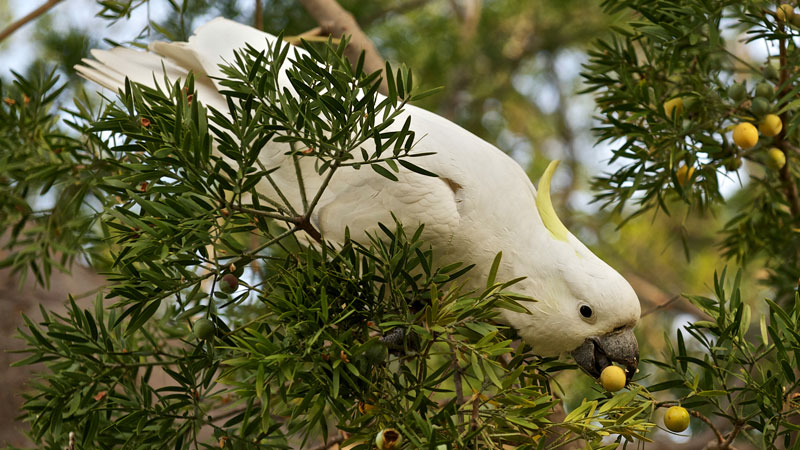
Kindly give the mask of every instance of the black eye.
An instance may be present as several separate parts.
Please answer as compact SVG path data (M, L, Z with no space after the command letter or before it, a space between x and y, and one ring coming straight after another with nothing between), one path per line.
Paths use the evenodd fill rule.
M591 307L587 305L581 305L579 309L580 314L585 318L591 318L593 314L593 311Z

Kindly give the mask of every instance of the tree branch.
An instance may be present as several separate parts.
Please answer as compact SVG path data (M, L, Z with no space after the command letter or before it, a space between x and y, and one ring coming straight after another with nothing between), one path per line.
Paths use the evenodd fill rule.
M263 32L263 9L261 0L255 0L254 27L255 28Z
M335 0L300 0L301 4L320 26L324 32L338 38L348 35L352 37L345 54L352 64L356 64L363 50L365 54L364 63L364 70L368 73L384 70L385 63L374 44L362 30L351 13L342 8ZM384 77L381 82L380 93L388 94L388 86Z
M20 28L42 15L51 9L63 0L48 0L47 2L27 15L14 22L1 31L0 32L0 43Z
M451 366L453 369L453 379L456 397L458 416L459 432L463 432L464 414L460 407L464 404L463 388L461 378L461 369L458 361L457 348L451 340L449 344L451 351ZM448 340L450 339L448 335Z
M689 410L690 414L695 417L706 423L713 432L717 439L719 444L724 444L725 440L723 436L720 432L715 426L712 421L697 411L693 410Z
M800 201L797 188L790 171L790 162L789 153L783 144L786 131L784 126L777 138L777 142L778 146L784 154L786 162L779 172L780 178L786 191L786 195L793 218L795 222L800 218ZM786 39L781 39L779 43L779 59L780 63L779 80L779 85L785 85L789 75L788 73L787 60ZM782 123L787 123L788 116L785 111L781 116ZM787 94L791 87L786 85L780 94L781 95ZM781 23L779 31L783 32L783 26Z

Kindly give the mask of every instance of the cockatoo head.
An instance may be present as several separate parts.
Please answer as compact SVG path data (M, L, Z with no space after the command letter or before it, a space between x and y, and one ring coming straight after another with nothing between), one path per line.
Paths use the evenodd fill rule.
M624 366L629 381L636 371L639 359L638 346L633 330L641 312L638 298L631 286L620 274L595 255L564 227L556 215L550 199L550 181L559 161L554 161L548 167L540 181L536 198L536 207L547 232L537 234L538 244L535 248L546 249L529 262L536 268L521 284L522 290L537 301L527 305L532 314L526 322L521 316L509 321L532 346L535 352L544 356L554 356L569 351L581 369L597 378L604 368L615 362Z

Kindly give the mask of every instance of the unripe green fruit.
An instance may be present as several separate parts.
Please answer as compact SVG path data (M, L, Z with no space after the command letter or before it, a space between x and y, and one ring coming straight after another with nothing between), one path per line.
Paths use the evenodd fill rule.
M774 94L774 90L771 84L765 82L758 83L755 89L755 97L762 97L768 100L771 99Z
M214 337L216 329L214 323L210 320L206 318L202 318L195 321L193 327L193 331L196 337L202 340L208 340Z
M770 112L771 108L769 102L765 98L761 97L757 97L753 99L750 109L756 116L762 116Z
M767 64L764 69L764 77L770 80L778 80L779 74L777 69L771 64Z
M725 169L728 171L732 172L737 170L741 167L742 163L742 158L737 156L738 157L733 157L729 159L725 162Z
M732 100L738 103L746 97L747 93L746 89L744 85L740 83L735 83L728 87L727 93L728 97Z
M235 292L238 288L239 283L238 278L234 275L229 273L223 276L219 283L219 288L222 292L230 294Z
M684 408L679 406L672 406L667 411L664 418L664 425L670 430L674 432L682 432L688 428L690 419L688 411Z

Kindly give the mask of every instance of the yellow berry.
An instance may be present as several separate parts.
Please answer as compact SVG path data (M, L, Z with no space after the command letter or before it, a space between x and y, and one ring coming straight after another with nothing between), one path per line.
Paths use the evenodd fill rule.
M664 103L664 109L665 113L668 117L672 117L674 110L676 116L680 116L682 113L684 105L683 104L683 100L680 98L674 98Z
M690 419L688 411L684 408L679 406L672 406L667 411L664 417L664 425L670 430L674 432L682 432L688 428Z
M733 139L735 144L744 149L752 148L758 141L758 132L752 124L744 122L739 124L734 128L733 135Z
M604 389L610 392L615 392L620 390L626 385L626 377L625 372L622 368L612 365L606 367L602 372L600 376L600 381Z
M786 4L782 4L776 9L776 14L779 21L791 20L794 14L794 9L792 5Z
M678 167L676 175L678 182L682 187L687 185L687 184L692 177L694 173L694 167L689 167L685 165Z
M784 152L777 148L773 147L768 150L768 157L766 163L767 166L773 169L779 170L783 168L786 163L786 158Z
M759 125L759 129L763 135L771 137L776 135L780 133L782 129L782 122L779 116L775 114L767 114L763 119Z

